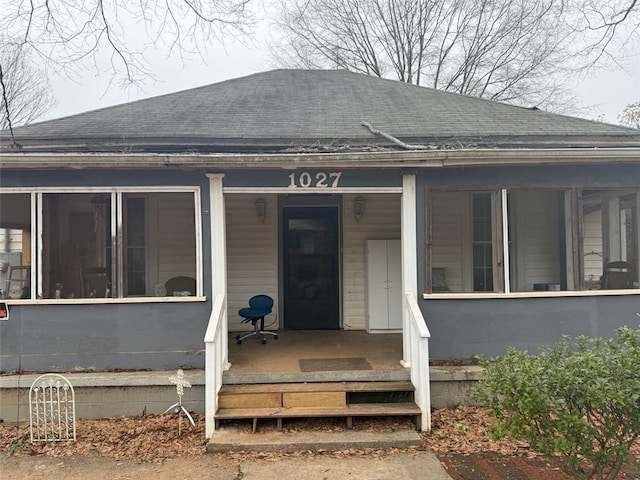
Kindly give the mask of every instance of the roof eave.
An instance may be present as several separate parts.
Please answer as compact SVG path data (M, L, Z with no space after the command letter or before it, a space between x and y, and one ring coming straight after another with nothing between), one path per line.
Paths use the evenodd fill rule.
M438 150L491 149L548 149L571 148L617 148L640 147L640 134L605 135L601 134L579 135L541 135L537 134L523 135L466 135L459 132L455 134L442 134L430 136L397 136L395 141L366 134L358 138L318 137L271 137L267 138L205 137L148 137L132 138L88 137L65 137L63 141L57 137L20 137L15 143L0 139L0 153L7 154L19 152L28 153L117 153L195 154L298 153L339 153L344 151L361 152L379 148L401 150L410 147Z
M424 168L525 165L552 165L612 163L640 163L640 147L622 148L562 148L540 149L468 149L387 151L328 153L233 154L163 154L141 153L11 153L0 155L0 169L137 169L160 168L194 169L261 168L318 168L331 167L354 168L360 167L377 168Z

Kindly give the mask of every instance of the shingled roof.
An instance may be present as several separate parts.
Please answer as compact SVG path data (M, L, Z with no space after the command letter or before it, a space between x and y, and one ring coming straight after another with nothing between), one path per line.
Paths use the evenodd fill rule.
M105 151L198 152L265 152L322 148L328 150L342 148L360 150L379 147L400 148L393 140L373 133L363 123L407 143L443 147L526 147L530 148L575 147L640 146L640 132L632 129L505 104L340 70L274 70L173 93L16 128L15 139L23 150L96 152ZM6 131L0 138L5 148L11 143Z

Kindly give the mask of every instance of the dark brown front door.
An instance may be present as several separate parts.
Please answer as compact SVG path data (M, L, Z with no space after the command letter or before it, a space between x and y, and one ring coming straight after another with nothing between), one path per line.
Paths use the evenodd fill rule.
M284 206L283 211L283 258L284 276L283 280L284 294L284 326L288 329L336 329L340 328L339 309L339 247L338 206L306 207L292 207Z

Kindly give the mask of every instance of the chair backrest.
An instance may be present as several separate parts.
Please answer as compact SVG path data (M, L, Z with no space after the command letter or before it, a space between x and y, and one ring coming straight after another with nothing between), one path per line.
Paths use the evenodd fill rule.
M602 281L602 289L625 289L632 288L633 284L633 267L630 263L623 261L616 261L605 264Z
M169 279L165 282L165 286L167 295L171 296L176 295L181 295L194 296L196 293L196 280L193 278L185 276L177 276Z
M250 298L249 303L250 308L257 310L261 310L267 312L265 313L271 312L274 302L274 301L271 297L267 295L261 294L262 295L257 295Z

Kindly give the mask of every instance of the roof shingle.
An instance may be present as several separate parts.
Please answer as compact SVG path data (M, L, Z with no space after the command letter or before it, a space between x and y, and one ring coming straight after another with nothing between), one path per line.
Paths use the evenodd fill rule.
M72 145L83 151L101 150L125 146L138 150L167 150L236 151L240 149L256 150L308 146L320 143L343 143L355 148L376 144L390 145L389 141L373 135L362 123L366 121L377 129L408 142L438 145L456 143L489 146L608 146L640 146L640 132L632 129L505 104L340 70L274 70L166 95L146 99L16 128L15 139L23 146L45 144L54 149ZM7 144L7 134L2 134L2 142Z

